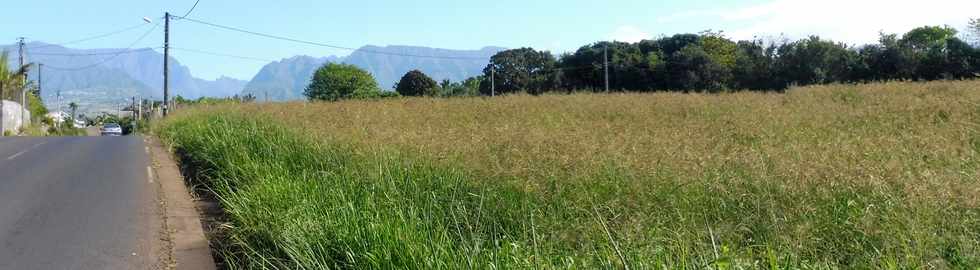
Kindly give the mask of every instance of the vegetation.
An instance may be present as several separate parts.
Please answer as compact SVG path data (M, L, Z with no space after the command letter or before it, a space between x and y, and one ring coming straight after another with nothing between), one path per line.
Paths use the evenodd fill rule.
M372 98L379 97L383 95L379 89L376 82L371 74L355 66L347 64L343 64L327 63L316 71L313 76L311 83L307 88L303 94L311 100L332 101L361 98Z
M10 63L8 52L4 51L0 53L0 63L5 63L0 66L0 99L13 100L20 100L20 94L27 86L25 83L24 77L28 73L30 66L26 65L11 70L6 63Z
M440 86L431 78L418 70L412 70L404 75L401 79L400 82L395 85L396 92L403 96L436 96L440 91Z
M748 268L789 269L972 269L980 264L980 181L980 94L977 81L816 86L791 89L784 94L743 92L713 95L665 93L650 94L509 96L497 99L409 99L286 104L202 106L185 110L158 124L159 135L179 150L196 181L216 194L227 214L217 253L233 268L325 269L330 268L408 269L521 268L743 269ZM697 58L705 56L691 48L677 48Z
M609 60L610 86L612 90L649 92L662 90L715 92L738 89L772 91L782 91L791 86L900 80L928 80L976 78L980 72L980 50L957 38L957 31L949 27L927 26L914 29L904 35L882 34L880 43L856 47L820 38L816 36L792 42L764 40L734 41L726 38L722 32L707 31L697 34L682 34L634 43L612 42L601 42L581 47L575 52L556 59L548 52L525 48L503 51L494 56L483 72L480 88L483 95L490 95L490 77L494 78L497 92L540 94L545 91L569 92L579 90L605 90L605 55ZM970 31L975 32L980 28L974 20Z

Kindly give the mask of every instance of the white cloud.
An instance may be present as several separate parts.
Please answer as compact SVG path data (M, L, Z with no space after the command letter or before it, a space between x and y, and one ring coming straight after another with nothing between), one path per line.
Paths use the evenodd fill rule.
M629 25L625 25L617 28L609 37L610 40L626 42L637 42L646 39L651 39L652 35L634 26Z
M694 20L708 16L721 19L721 23L739 25L735 27L721 27L734 39L750 39L756 36L770 36L784 34L790 38L800 38L811 34L852 44L863 44L876 42L880 32L891 33L903 33L913 28L926 25L949 25L961 29L970 17L980 16L976 11L980 9L980 1L976 0L828 0L819 1L805 0L774 0L763 4L726 10L690 11L666 17L673 21L682 18Z

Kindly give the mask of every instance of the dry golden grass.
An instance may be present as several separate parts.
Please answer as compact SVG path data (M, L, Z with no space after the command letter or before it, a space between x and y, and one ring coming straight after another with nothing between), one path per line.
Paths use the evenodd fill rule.
M338 264L328 251L362 248L352 259L377 263L368 268L427 268L402 258L445 263L433 268L485 267L507 261L511 267L545 268L606 267L721 269L733 265L748 268L954 268L980 265L980 81L817 86L792 89L786 93L557 95L448 99L415 98L377 101L232 105L190 109L163 124L164 136L200 159L221 183L258 183L241 191L227 187L218 193L239 199L226 204L240 214L241 245L253 249L258 258L274 257L300 265ZM311 232L284 230L298 223L269 215L308 211L321 214L300 216ZM336 240L321 233L332 230L360 232L353 240ZM333 226L337 210L370 211L371 215L344 214L343 226ZM289 132L268 132L268 119L279 120ZM306 133L319 147L293 147ZM421 222L426 229L407 241ZM332 169L337 160L356 160ZM382 245L363 239L388 239ZM268 243L287 243L286 248Z
M385 101L355 101L332 103L295 103L257 106L248 108L256 113L273 115L286 123L331 140L378 148L391 148L462 165L492 176L511 176L525 180L530 187L540 179L556 176L567 179L591 177L598 168L612 165L642 174L651 174L662 168L668 168L684 177L702 176L704 167L734 163L747 167L756 177L792 179L791 186L857 181L882 185L901 184L913 194L931 199L958 201L976 208L980 181L963 181L976 174L978 124L980 120L980 82L934 82L820 86L792 89L785 94L767 93L741 93L714 95L665 93L652 94L513 96L491 99L408 99Z

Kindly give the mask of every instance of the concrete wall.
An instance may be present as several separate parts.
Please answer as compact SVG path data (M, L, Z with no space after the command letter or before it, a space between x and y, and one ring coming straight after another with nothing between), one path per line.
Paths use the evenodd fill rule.
M21 105L18 103L6 100L3 100L3 119L2 128L0 128L0 134L4 131L10 131L16 134L19 130L24 124L21 120L27 120L29 125L30 119L30 113L26 111L26 116L24 117L21 116L22 110Z

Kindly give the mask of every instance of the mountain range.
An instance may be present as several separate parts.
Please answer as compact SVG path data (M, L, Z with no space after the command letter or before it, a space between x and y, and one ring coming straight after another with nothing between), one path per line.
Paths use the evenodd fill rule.
M478 50L457 50L404 46L365 46L344 57L330 56L324 57L298 56L287 58L267 64L249 81L225 77L213 81L194 77L191 70L174 57L170 56L170 87L172 96L181 96L186 98L221 97L243 94L250 94L261 100L266 99L276 101L303 99L303 91L309 83L315 70L327 62L351 64L362 68L373 74L382 89L390 90L403 74L414 69L421 70L435 79L459 81L480 74L492 55L505 49L497 47L488 47ZM113 110L135 95L156 99L162 98L163 56L156 48L130 49L74 49L52 44L33 42L25 45L27 62L43 63L42 95L49 107L58 106L56 97L60 94L63 101L79 103L84 110L92 112ZM10 66L16 65L18 48L14 45L0 46L0 51L10 52ZM29 76L34 81L37 77L37 68L33 68Z
M461 81L473 76L480 75L492 56L506 48L494 47L486 47L479 50L454 50L407 46L364 46L345 57L330 56L326 57L298 56L280 60L266 65L251 80L245 87L243 94L250 94L261 100L265 99L281 101L303 99L303 92L310 81L315 70L327 62L352 64L370 72L383 90L391 90L404 74L417 68L438 81L446 80Z

